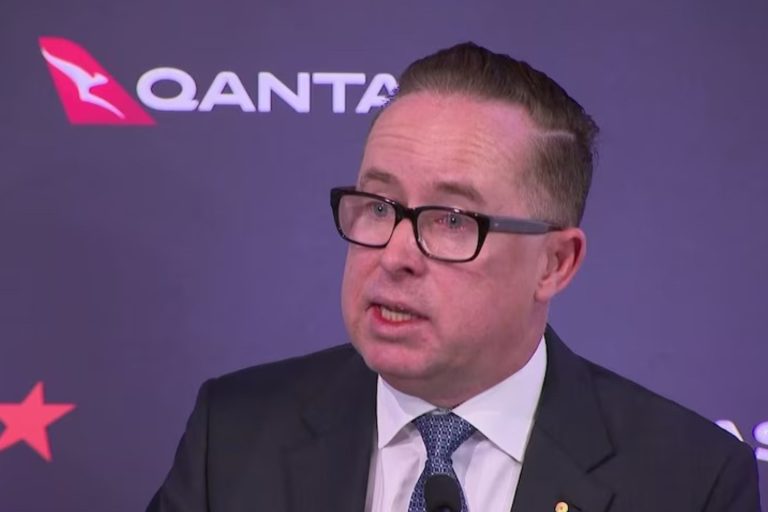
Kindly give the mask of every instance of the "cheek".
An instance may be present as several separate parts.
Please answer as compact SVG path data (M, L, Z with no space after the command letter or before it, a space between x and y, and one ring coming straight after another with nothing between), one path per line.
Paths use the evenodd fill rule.
M464 331L471 329L476 331L478 336L489 333L500 326L514 323L514 318L526 313L533 302L537 272L535 267L533 255L522 251L513 251L508 247L489 247L494 250L477 259L472 267L468 267L447 286L440 288L451 292L444 293L442 303L450 313L444 319L452 328Z
M491 283L500 288L506 288L513 293L517 293L525 289L529 289L537 281L542 269L542 245L541 240L534 237L516 236L512 235L508 236L499 235L493 242L486 260L485 273Z
M459 297L455 297L453 309L459 313L450 318L458 330L470 329L480 335L486 334L492 324L500 320L500 312L509 306L503 291L498 287L498 283L491 280L474 280L471 286Z
M482 336L488 328L489 321L496 316L500 303L498 283L481 269L459 273L453 273L440 282L435 282L435 306L434 311L439 321L437 326L441 336L449 339L456 338L463 340L468 337Z
M363 251L357 250L357 247L350 247L347 255L342 282L341 298L342 312L346 321L350 321L355 315L359 316L362 302L363 291L367 281L367 277L370 273L368 269L372 268L373 262L373 255Z
M342 280L341 299L342 310L345 320L352 311L352 305L355 301L355 296L359 294L359 280L355 276L355 266L348 257L347 259Z

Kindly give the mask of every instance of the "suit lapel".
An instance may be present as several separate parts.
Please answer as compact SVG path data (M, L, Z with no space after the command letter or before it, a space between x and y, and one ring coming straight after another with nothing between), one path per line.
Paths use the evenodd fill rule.
M511 512L553 512L558 501L567 503L570 511L601 512L607 511L614 493L603 485L589 473L612 456L613 448L603 422L591 375L583 361L571 352L559 339L549 326L545 334L548 360L547 370L536 418L524 459L523 467Z
M614 493L589 474L613 455L613 448L603 423L591 375L582 360L571 352L548 326L545 334L548 360L547 371L534 425L526 452L512 512L554 511L558 501L567 503L571 512L607 512ZM287 475L289 486L291 509L295 512L310 510L332 510L336 512L357 512L364 510L375 422L376 377L355 353L330 380L327 386L307 406L303 417L307 434L304 440L286 452Z
M364 511L375 422L375 395L376 377L355 354L339 372L329 377L330 381L318 397L307 406L303 417L307 431L306 439L286 452L291 509L296 512L311 510L331 510L341 512L357 512Z

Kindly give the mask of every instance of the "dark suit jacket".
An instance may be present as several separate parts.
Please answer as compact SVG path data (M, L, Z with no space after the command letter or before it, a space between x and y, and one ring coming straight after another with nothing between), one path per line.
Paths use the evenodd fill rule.
M349 344L307 356L247 369L204 383L168 477L149 505L148 512L307 512L363 512L375 423L376 377ZM559 500L568 503L571 511L598 512L699 512L760 512L756 463L750 448L705 419L575 355L548 329L546 335L548 362L544 385L514 502L512 512L551 512Z

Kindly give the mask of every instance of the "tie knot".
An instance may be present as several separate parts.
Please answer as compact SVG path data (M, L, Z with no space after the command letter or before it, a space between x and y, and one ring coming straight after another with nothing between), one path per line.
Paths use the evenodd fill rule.
M477 430L467 421L453 413L427 413L413 420L413 423L420 432L427 451L427 458L437 462L444 462L451 464L450 459L454 451Z

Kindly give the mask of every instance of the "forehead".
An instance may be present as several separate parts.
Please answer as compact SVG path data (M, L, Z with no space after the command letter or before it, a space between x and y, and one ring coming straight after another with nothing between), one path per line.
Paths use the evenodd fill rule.
M537 130L524 108L496 100L484 100L461 95L447 95L419 92L396 99L380 116L371 130L366 145L358 183L361 187L372 181L401 187L451 191L462 188L471 188L483 198L491 198L499 187L516 185L521 174L529 166L532 134Z

